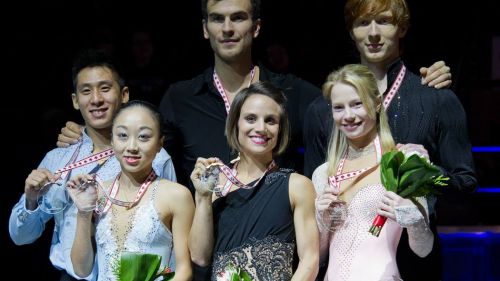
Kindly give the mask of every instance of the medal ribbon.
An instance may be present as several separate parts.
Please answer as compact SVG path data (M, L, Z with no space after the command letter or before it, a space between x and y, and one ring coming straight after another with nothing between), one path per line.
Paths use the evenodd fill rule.
M106 199L105 205L102 211L99 211L97 206L96 210L97 213L104 213L108 211L112 204L113 204L127 208L133 207L142 197L148 188L151 184L157 177L153 169L149 175L148 175L146 179L141 185L133 201L129 202L116 199L116 196L119 190L119 179L121 175L121 171L114 180L109 194L104 190L103 186L104 186L100 178L96 174L94 179Z
M340 194L340 182L349 179L356 177L367 171L371 169L375 166L365 168L358 170L345 173L342 173L343 167L348 154L348 149L346 149L344 155L340 161L336 175L328 178L329 185L333 188L335 194ZM383 103L384 110L387 110L395 95L398 91L401 85L406 72L406 68L403 64L386 97L384 98ZM375 148L377 160L377 164L380 163L382 152L379 137L377 136L374 141Z
M236 177L237 173L236 169L238 162L235 164L233 169L232 169L225 165L221 163L214 163L208 166L207 169L211 166L218 166L220 170L226 177L228 179L222 188L216 187L214 191L218 197L222 197L227 195L229 193L230 189L233 184L239 187L239 188L248 189L254 188L264 177L267 173L277 167L277 165L274 160L268 165L268 166L261 177L252 185L247 185L243 183Z
M340 194L340 182L349 179L356 177L371 169L376 166L376 165L358 170L353 171L345 173L342 173L343 167L348 155L348 150L347 148L338 165L338 169L336 175L328 178L329 185L333 188L335 196L336 195ZM373 143L375 147L376 156L377 164L380 163L382 152L380 141L378 134Z
M213 76L213 80L216 87L222 98L223 99L227 114L229 114L230 109L230 105L228 97L224 88L214 68ZM253 66L250 73L250 79L249 83L247 87L250 86L254 78L255 74L255 66Z
M80 160L76 162L75 161L78 155L83 142L79 141L78 147L76 149L67 164L62 168L55 171L54 174L61 174L54 182L47 183L51 184L60 179L66 179L66 178L71 170L79 167L84 166L110 156L114 155L114 151L110 148L95 154L93 154Z
M402 67L399 72L388 93L384 99L383 102L383 106L386 111L392 100L399 89L401 85L406 72L406 68L403 64Z

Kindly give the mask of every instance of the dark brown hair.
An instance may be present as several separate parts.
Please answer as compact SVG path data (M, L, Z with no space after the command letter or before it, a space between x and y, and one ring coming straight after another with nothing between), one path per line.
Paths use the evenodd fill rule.
M261 0L249 0L251 4L252 12L251 10L252 19L254 22L258 19L260 19ZM207 8L208 2L211 0L202 0L201 3L202 12L202 16L204 20L208 20L208 15ZM224 1L222 0L212 0L216 2L220 1Z

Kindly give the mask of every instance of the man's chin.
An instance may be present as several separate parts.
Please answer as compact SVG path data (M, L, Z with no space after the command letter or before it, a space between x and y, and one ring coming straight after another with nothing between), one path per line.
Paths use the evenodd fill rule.
M379 53L371 53L366 56L367 61L374 63L379 63L385 61L386 58L385 58L383 54Z
M86 122L86 127L90 127L96 130L98 130L109 129L111 126L111 122L102 120L92 120L94 121Z

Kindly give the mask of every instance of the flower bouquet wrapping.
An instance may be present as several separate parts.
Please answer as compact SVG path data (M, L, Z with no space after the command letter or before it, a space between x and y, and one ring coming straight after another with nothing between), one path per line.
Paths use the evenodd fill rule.
M161 256L155 254L151 254L132 252L123 252L119 261L114 271L118 281L152 281L157 279L158 277L163 276L163 280L172 280L176 272L173 272L167 267L160 269L161 263Z
M415 153L411 153L407 155L400 151L391 151L384 154L381 159L381 181L386 190L391 191L404 198L408 198L414 202L416 197L426 196L432 193L437 193L436 187L441 186L446 186L449 178L443 176L439 168L430 163L429 160ZM385 223L387 218L379 215L377 215L373 222L369 232L373 235L378 237L382 228Z
M226 266L225 270L217 275L216 280L219 281L252 281L252 280L249 274L244 270L240 268L235 266L232 262L228 264L230 265Z

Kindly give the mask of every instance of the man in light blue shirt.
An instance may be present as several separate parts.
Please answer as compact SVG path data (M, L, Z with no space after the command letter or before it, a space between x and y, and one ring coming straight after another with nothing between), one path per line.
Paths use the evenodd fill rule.
M104 53L89 50L82 53L75 61L73 68L73 78L74 92L72 96L74 108L80 111L85 122L81 138L78 143L65 148L57 148L47 153L37 169L32 171L25 181L25 192L13 209L9 221L9 231L11 239L18 245L29 244L37 240L44 231L46 222L54 217L55 225L50 252L50 259L53 265L62 272L61 280L75 280L76 276L73 270L70 255L75 233L77 208L64 196L66 182L72 175L91 173L96 173L103 181L112 180L120 170L120 165L114 156L108 156L94 162L84 163L77 167L70 170L68 174L61 173L55 174L56 171L87 157L105 151L110 148L112 119L122 104L127 102L129 98L129 91L113 65ZM153 168L158 176L173 181L177 181L170 156L163 149L157 154L153 164ZM37 203L42 191L47 193L43 194L45 202L51 203L62 198L66 206L62 211L53 210L49 212L40 208ZM53 185L48 192L41 188L46 184L57 180L60 186ZM96 280L96 267L93 272L83 279Z

